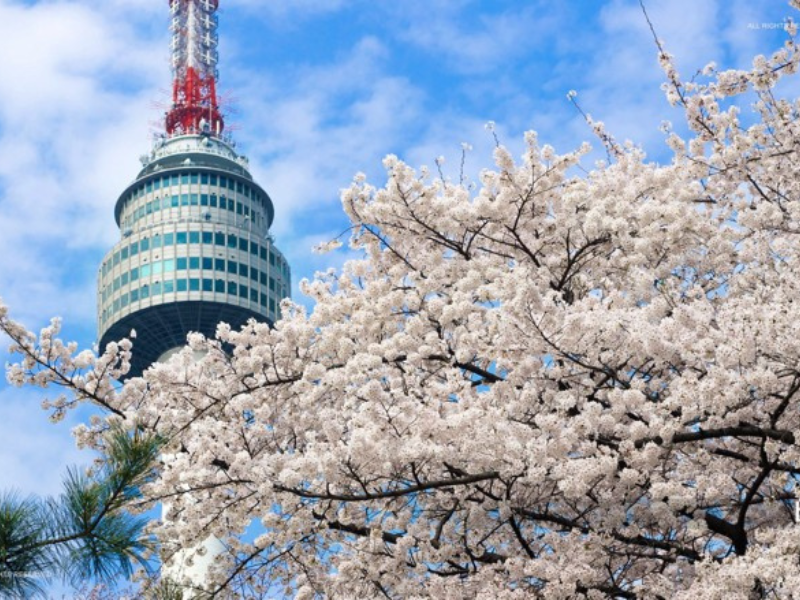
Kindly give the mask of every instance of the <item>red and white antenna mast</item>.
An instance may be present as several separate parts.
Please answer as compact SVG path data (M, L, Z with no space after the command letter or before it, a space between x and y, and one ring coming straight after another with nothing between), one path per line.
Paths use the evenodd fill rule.
M165 125L168 135L207 133L219 136L223 132L224 124L216 93L218 74L217 68L218 20L216 13L220 0L169 0L172 17L172 68L174 77L172 107L167 113Z

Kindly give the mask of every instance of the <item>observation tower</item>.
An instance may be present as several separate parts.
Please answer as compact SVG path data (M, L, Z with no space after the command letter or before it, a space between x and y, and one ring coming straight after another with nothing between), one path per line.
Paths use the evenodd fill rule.
M250 175L249 164L226 133L217 95L218 0L168 0L171 13L173 86L172 105L165 118L165 132L156 137L150 153L141 157L142 169L116 201L115 216L121 239L104 258L98 274L98 326L101 350L110 342L136 334L129 377L139 376L147 367L175 349L185 346L188 332L198 332L212 338L220 321L239 329L250 318L271 323L278 317L280 299L290 296L290 267L269 236L275 208L267 192Z

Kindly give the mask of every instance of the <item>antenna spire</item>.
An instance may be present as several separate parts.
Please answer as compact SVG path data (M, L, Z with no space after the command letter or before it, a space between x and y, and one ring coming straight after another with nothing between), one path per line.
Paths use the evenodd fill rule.
M171 13L173 89L172 108L167 112L165 125L168 135L177 135L195 133L207 133L219 136L222 132L224 124L216 93L218 74L217 68L218 18L216 14L220 0L169 0Z

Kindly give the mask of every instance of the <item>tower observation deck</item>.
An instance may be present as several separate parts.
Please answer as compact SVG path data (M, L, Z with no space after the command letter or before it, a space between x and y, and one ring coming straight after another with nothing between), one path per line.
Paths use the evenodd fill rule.
M116 201L115 216L122 237L104 258L98 274L98 326L101 350L107 343L127 337L136 330L130 376L138 376L168 351L185 345L187 333L198 332L213 338L218 323L225 322L237 329L251 318L272 323L278 316L280 299L290 296L291 269L269 235L275 208L267 192L252 179L247 159L238 154L232 141L223 133L224 125L216 96L217 0L170 0L173 38L173 104L165 119L165 133L157 138L150 153L142 158L143 168Z

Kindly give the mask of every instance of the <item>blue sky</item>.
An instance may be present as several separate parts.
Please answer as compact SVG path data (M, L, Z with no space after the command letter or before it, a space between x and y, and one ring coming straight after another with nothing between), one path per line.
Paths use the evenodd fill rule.
M220 84L239 149L250 157L253 174L276 202L274 235L293 267L294 299L300 279L344 262L347 251L318 256L310 248L347 228L337 195L360 170L375 184L384 181L381 158L392 152L416 167L446 156L446 171L457 178L462 141L473 145L465 166L468 177L491 164L492 139L483 124L494 120L500 140L519 151L524 130L537 130L541 141L567 152L592 135L565 95L573 88L584 110L603 121L619 140L633 139L655 159L668 160L659 126L664 118L678 122L681 116L664 101L654 45L636 0L220 0ZM168 101L170 80L167 0L0 0L0 294L17 318L36 330L57 314L65 319L65 336L89 347L95 340L95 273L103 255L120 236L112 217L116 197L135 176ZM756 53L769 53L781 45L783 33L761 25L780 22L792 12L783 0L647 0L647 6L659 34L687 77L713 59L722 68L747 67ZM2 381L0 395L0 488L42 494L57 492L65 465L88 460L75 449L69 431L79 416L53 427L39 408L41 391L11 389Z

